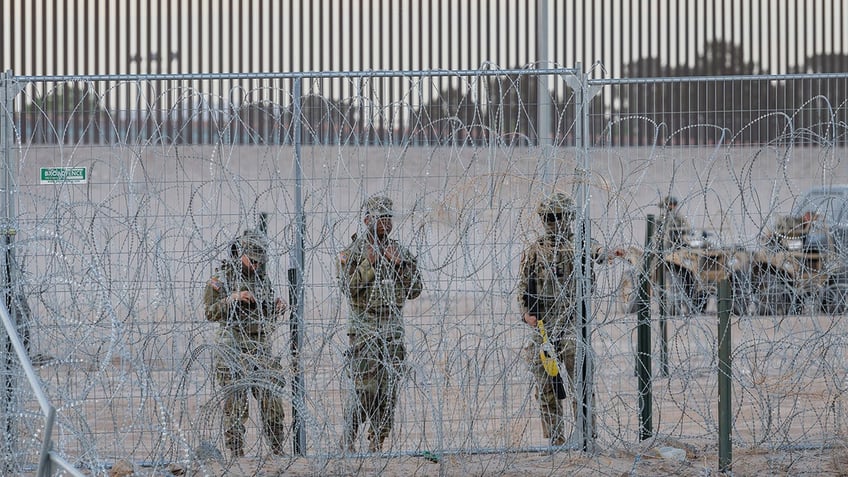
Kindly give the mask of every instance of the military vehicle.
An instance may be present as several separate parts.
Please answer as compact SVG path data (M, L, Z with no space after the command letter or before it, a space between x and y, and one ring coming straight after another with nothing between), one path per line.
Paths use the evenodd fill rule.
M740 247L723 245L716 234L710 230L694 229L683 231L677 245L661 253L661 260L654 260L650 280L651 288L655 288L662 270L664 301L667 305L666 311L669 315L700 314L705 312L710 298L717 294L718 283L726 276L731 281L732 297L732 312L739 315L747 312L749 295L744 291L750 288L747 273L749 258L748 253ZM643 251L637 247L630 247L627 258L631 265L624 271L620 288L621 309L626 313L637 312L638 302L637 290L640 271L643 264Z
M813 188L800 196L789 215L776 218L761 239L762 246L753 252L750 265L751 271L752 300L759 315L781 315L801 313L810 304L814 310L830 314L840 314L846 312L848 295L848 185L835 186Z

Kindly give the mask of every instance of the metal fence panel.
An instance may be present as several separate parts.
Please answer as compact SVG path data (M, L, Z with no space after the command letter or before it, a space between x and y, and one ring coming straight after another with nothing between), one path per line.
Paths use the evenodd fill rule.
M812 186L848 183L842 152L845 77L711 78L589 82L586 110L572 92L574 71L492 71L255 76L245 91L225 77L29 78L13 110L19 141L15 152L15 258L21 272L18 284L29 305L30 352L58 413L56 447L78 466L101 470L121 459L158 469L174 463L213 471L256 472L271 460L254 403L249 421L248 458L232 462L215 458L223 451L220 392L214 381L215 324L203 320L202 288L233 239L266 212L271 247L270 276L283 293L298 231L295 212L304 213L304 332L299 364L304 368L306 450L312 470L337 469L343 397L352 387L343 369L348 309L335 280L334 258L361 226L360 203L375 192L390 194L398 209L395 235L419 256L425 284L423 295L406 306L407 368L388 454L504 455L546 447L524 353L531 330L519 321L515 291L520 254L542 226L534 212L540 199L555 189L571 194L582 180L590 184L592 237L604 245L628 249L628 257L595 267L591 320L599 446L642 455L636 371L635 317L627 302L644 250L645 220L663 196L673 194L698 234L688 244L699 264L714 271L741 271L746 280L735 293L747 304L773 303L754 253L765 249L764 234ZM749 450L784 448L798 463L775 460L767 465L826 469L827 458L803 459L794 451L835 446L844 438L844 299L827 308L815 287L841 279L838 272L809 273L786 292L795 308L746 307L733 317L733 443ZM654 327L662 321L667 337L654 330L654 354L666 343L665 370L657 364L653 386L654 434L696 455L709 454L717 439L718 329L713 281L651 282ZM796 110L748 100L752 85L779 92ZM587 121L590 171L583 171L575 144L579 114ZM42 177L41 168L85 167L85 181ZM289 332L283 323L276 333L274 350L288 364ZM302 203L296 199L295 156L302 162ZM547 76L549 90L569 93L538 96L538 79ZM509 470L512 460L492 458L489 469ZM369 466L373 455L343 460ZM550 103L549 127L537 119ZM18 437L38 433L19 423ZM277 461L284 467L296 464L293 456ZM471 472L472 465L460 460L453 464ZM704 257L710 249L733 254ZM811 267L812 255L802 255L802 265ZM37 453L21 454L22 467ZM683 267L666 269L683 278Z

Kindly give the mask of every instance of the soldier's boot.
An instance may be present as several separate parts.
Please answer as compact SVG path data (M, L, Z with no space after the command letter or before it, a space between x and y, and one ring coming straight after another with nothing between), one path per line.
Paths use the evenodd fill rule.
M231 458L239 458L245 456L244 449L244 443L242 438L236 433L231 433L227 432L225 436L225 444L227 448L230 452Z
M375 453L382 452L384 440L384 437L374 438L373 436L368 439L370 440L369 447L369 451Z
M274 455L280 456L285 455L285 449L283 444L283 440L280 438L271 438L271 450Z
M564 424L561 416L554 414L544 414L542 420L542 429L544 438L547 439L550 446L557 447L566 444L567 440L564 435Z
M557 447L565 445L567 441L566 437L564 435L564 425L562 419L558 419L553 422L549 432L550 432L549 444L553 447Z
M268 423L265 429L265 436L273 454L278 455L285 455L285 445L284 447L286 431L285 427L280 424L282 423Z
M379 427L376 429L373 428L369 430L367 437L369 441L369 452L382 452L383 448L383 444L389 432L388 430L383 427Z
M230 452L231 457L234 459L244 457L245 454L243 445L240 443L228 443L227 446Z

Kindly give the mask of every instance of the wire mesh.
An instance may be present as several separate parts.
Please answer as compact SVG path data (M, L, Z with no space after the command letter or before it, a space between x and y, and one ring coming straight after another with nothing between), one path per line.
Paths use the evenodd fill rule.
M487 71L465 74L256 78L254 89L230 88L226 79L31 81L17 99L13 113L17 133L14 258L18 273L11 291L25 297L30 310L20 327L27 332L31 356L59 415L54 446L80 467L99 474L123 461L155 471L177 465L207 473L261 474L271 468L317 472L430 472L505 473L518 468L551 475L570 469L616 473L653 465L653 471L690 471L692 465L675 461L646 462L665 444L682 448L695 467L712 468L718 430L716 275L734 279L732 427L736 469L749 465L793 473L802 465L825 473L838 463L845 436L844 216L844 195L810 204L819 217L804 235L780 228L784 215L801 216L810 209L801 198L814 187L848 184L848 168L843 161L845 77L802 77L784 80L713 78L591 83L598 93L582 109L567 82L571 70L549 76L550 107L550 128L540 128L539 72L504 73ZM598 441L604 457L575 457L572 453L536 454L551 447L542 434L533 381L526 362L533 329L522 323L516 292L520 256L542 231L536 205L554 190L570 193L584 176L573 144L578 113L589 121L592 238L607 247L627 249L627 257L594 266L591 319ZM267 213L268 275L277 295L288 299L287 273L296 235L294 215L300 205L304 214L304 335L298 358L304 370L306 461L293 453L275 457L264 435L260 409L251 395L243 459L230 457L224 442L223 400L236 391L268 388L292 404L289 315L279 318L270 343L288 384L283 391L262 371L224 388L215 379L215 357L227 353L203 311L203 289L236 238ZM395 200L394 237L416 256L424 287L421 296L403 307L406 353L393 429L381 452L369 452L364 430L349 453L340 448L345 401L354 388L347 367L349 305L337 279L336 259L355 233L364 233L362 202L377 192ZM640 443L633 289L640 276L649 276L654 330L654 354L666 346L665 362L655 356L653 388L654 439ZM24 387L15 387L7 412L18 469L30 468L37 453L38 419L24 418L38 409ZM674 195L690 226L678 247L645 242L646 218L666 195ZM41 168L86 167L86 181L43 180ZM295 137L292 81L302 81L302 136ZM295 204L294 156L301 149L303 203ZM801 238L800 250L778 242ZM653 257L651 270L643 270L645 253Z

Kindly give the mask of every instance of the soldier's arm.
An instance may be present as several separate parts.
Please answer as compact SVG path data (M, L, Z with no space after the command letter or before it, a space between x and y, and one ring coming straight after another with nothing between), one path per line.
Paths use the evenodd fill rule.
M341 286L346 292L352 296L357 296L365 292L375 279L376 273L371 263L364 254L355 254L348 250L341 252L337 260L338 274Z
M407 291L406 295L408 299L414 299L420 296L423 289L423 285L417 263L417 257L405 252L405 258L401 266L401 276L403 284Z
M222 283L217 277L213 277L207 283L204 292L203 299L206 319L210 321L220 321L226 317L229 312L230 306Z
M592 239L591 252L591 257L594 262L598 264L611 261L616 258L622 258L626 256L626 250L619 248L612 248L604 247Z
M517 290L517 299L519 303L519 308L521 312L522 319L529 311L529 306L526 295L527 291L528 280L531 272L530 265L533 261L534 255L532 251L528 249L523 252L521 258L519 269L519 280Z
M282 317L286 313L288 309L288 302L281 297L275 297L274 302L274 315L277 317Z

